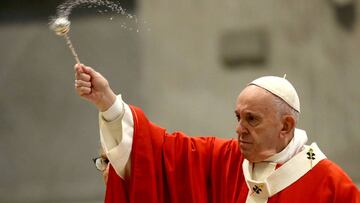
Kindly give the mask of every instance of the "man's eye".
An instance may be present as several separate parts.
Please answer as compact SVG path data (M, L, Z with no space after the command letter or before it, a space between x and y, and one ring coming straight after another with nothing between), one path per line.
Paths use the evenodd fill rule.
M236 115L236 118L239 123L240 120L240 116L238 115Z
M247 119L248 123L252 126L256 126L259 122L259 120L254 116L250 114L248 116L247 114Z

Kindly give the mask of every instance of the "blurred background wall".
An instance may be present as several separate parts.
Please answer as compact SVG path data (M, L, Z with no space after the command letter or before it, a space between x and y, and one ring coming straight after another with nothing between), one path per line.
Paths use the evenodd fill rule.
M360 0L339 1L335 0L279 0L257 1L248 0L200 1L130 0L120 2L129 12L138 16L141 27L140 32L128 29L140 26L135 20L109 13L103 14L91 9L75 9L70 17L72 24L70 36L82 62L93 67L106 76L115 91L122 94L126 102L142 107L150 119L171 131L180 130L192 135L213 135L235 139L235 119L233 114L235 98L248 82L262 75L285 75L294 84L300 97L302 112L299 127L307 131L310 142L317 142L327 156L341 166L355 182L360 183L360 112L359 108L360 96L360 60L358 56L360 52ZM2 1L0 8L0 202L103 202L104 188L101 176L92 164L91 158L98 155L98 132L97 109L75 95L73 66L75 62L63 39L48 29L48 17L55 14L56 7L62 1Z

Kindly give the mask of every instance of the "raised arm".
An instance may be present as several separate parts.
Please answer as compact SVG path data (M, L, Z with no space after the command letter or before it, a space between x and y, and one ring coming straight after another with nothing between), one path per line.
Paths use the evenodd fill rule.
M100 112L99 115L100 138L103 149L110 162L119 176L123 178L128 174L129 174L130 154L132 146L134 126L132 114L129 106L122 100L121 95L116 96L105 77L90 67L80 64L75 64L75 88L79 96L94 104Z

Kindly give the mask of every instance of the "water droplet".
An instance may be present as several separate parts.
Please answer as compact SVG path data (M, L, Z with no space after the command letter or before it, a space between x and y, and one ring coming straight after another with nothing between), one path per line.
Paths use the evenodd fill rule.
M95 8L99 14L103 14L107 12L112 12L123 15L123 16L132 21L136 26L132 28L127 26L126 22L121 22L121 27L124 28L129 31L133 31L140 32L140 28L146 30L150 31L150 28L144 24L149 23L138 19L136 15L133 15L127 12L127 9L122 8L119 2L113 2L110 0L74 0L70 1L68 0L63 3L64 4L59 5L57 10L58 16L59 17L63 17L68 18L74 8L78 6L82 6L85 8ZM109 20L114 20L114 16L110 16ZM145 26L144 28L142 27Z

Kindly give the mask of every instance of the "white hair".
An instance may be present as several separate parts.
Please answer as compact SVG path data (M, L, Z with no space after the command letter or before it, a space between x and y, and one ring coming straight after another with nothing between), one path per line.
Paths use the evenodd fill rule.
M280 116L287 114L289 114L293 116L295 120L295 126L297 122L298 122L300 114L298 111L293 108L283 100L277 96L276 95L272 95L274 96L274 100L275 104L276 105Z

